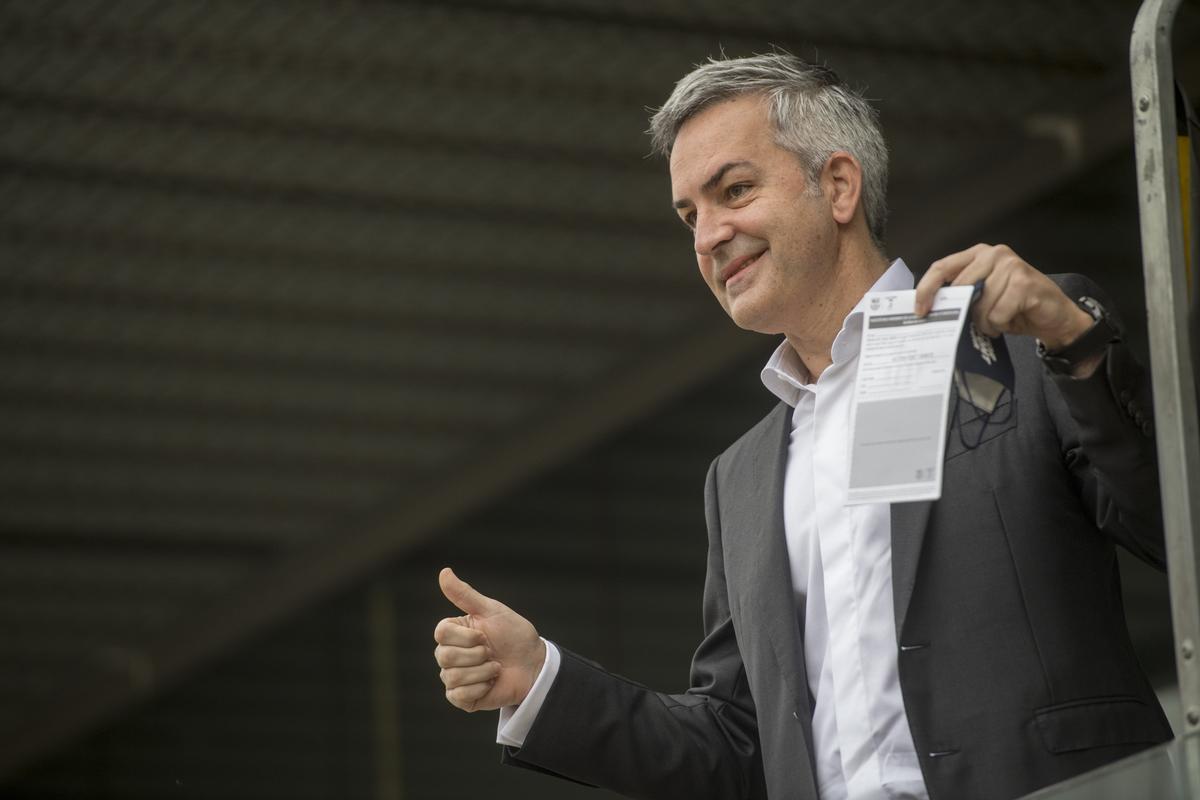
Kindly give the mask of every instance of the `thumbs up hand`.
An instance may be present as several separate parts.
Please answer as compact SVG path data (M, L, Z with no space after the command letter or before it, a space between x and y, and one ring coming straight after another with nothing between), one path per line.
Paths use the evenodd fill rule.
M489 710L522 703L540 672L545 659L545 645L530 622L500 602L483 595L457 577L450 568L444 568L438 576L442 592L465 616L442 619L435 628L435 658L441 669L440 677L446 688L446 698L453 705L466 711Z

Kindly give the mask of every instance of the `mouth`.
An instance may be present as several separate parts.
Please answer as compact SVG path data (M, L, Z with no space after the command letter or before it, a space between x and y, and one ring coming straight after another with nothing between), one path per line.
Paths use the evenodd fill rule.
M740 257L727 264L721 271L719 277L720 282L727 288L736 281L765 254L766 250Z

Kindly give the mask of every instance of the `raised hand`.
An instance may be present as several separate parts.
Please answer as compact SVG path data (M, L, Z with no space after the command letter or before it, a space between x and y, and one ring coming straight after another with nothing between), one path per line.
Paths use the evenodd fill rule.
M935 261L917 285L914 311L922 316L930 310L936 291L944 285L968 285L984 280L983 292L972 312L972 321L981 333L994 337L1006 333L1035 336L1051 351L1059 350L1074 341L1093 325L1094 320L1046 276L1021 258L1009 246L978 244L970 248ZM1078 378L1090 376L1102 360L1101 352L1075 366L1071 374Z
M466 711L489 710L522 703L537 677L545 660L545 645L530 622L499 601L485 596L458 578L449 567L439 573L439 583L443 593L465 616L442 619L435 628L435 658L441 669L440 677L446 688L445 697L453 705Z
M1038 338L1051 350L1062 347L1091 327L1093 320L1051 280L1022 259L1007 246L978 244L968 249L948 256L933 263L916 288L915 312L922 314L928 312L937 289L946 284L966 285L985 280L983 294L974 307L972 319L981 332L990 337L1005 333L1030 335Z

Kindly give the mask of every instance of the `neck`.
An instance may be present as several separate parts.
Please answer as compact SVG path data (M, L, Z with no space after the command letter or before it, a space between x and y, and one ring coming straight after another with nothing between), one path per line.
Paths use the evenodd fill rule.
M786 339L806 368L811 380L815 381L832 362L832 345L846 317L863 296L887 269L890 262L872 244L867 247L841 253L829 282L821 296L813 298L813 305L806 309L802 323L785 332Z

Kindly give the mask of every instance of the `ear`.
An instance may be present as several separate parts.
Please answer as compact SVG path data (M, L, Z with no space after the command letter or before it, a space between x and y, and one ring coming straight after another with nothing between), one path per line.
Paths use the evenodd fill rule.
M833 218L840 224L850 224L859 208L862 188L862 171L860 163L850 153L843 151L835 151L828 158L823 168L820 179L822 190L830 202Z

